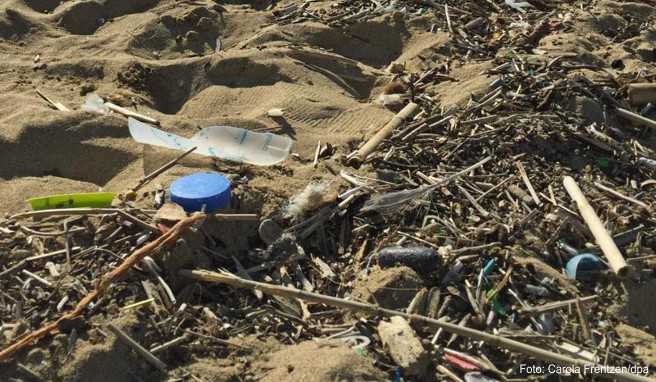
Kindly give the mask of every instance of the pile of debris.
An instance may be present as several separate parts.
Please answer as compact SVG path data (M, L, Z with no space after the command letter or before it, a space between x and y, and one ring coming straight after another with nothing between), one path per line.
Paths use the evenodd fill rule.
M559 35L583 36L589 23L599 26L610 14L592 15L564 2L531 0L526 2L344 1L327 8L305 1L272 10L281 23L317 21L343 26L388 13L402 19L434 15L431 32L448 34L448 42L437 54L439 65L427 60L393 63L388 69L390 82L379 101L398 114L352 151L340 157L319 143L314 163L335 175L332 184L311 184L276 215L259 218L241 211L221 214L188 214L169 203L157 210L124 203L112 209L43 210L16 215L0 221L0 319L0 360L16 359L2 375L52 379L81 342L97 345L118 340L147 363L125 372L146 380L167 372L184 381L213 377L212 363L189 370L190 361L228 358L236 380L392 380L519 381L558 375L598 375L621 381L648 381L654 350L655 316L630 311L636 297L655 284L656 246L656 155L654 141L656 90L653 65L645 63L634 74L621 70L642 60L638 48L608 62L590 51L550 49ZM600 31L606 38L633 39L652 33L656 5L602 1L597 9L623 10L616 23L624 28ZM255 237L254 219L259 219L259 238L249 241L250 248L235 249L225 227L237 223L239 235ZM273 365L250 360L273 350L252 347L257 340L289 345L271 356ZM48 364L31 362L31 346L52 348ZM464 66L477 71L474 79L456 79L452 72ZM314 354L326 361L313 373L308 354ZM110 323L127 316L131 325Z

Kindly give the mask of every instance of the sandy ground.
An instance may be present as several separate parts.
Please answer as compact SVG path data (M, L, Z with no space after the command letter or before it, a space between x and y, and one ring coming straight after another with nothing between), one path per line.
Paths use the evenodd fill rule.
M407 50L399 36L410 39L406 25L378 21L357 31L377 42L370 45L358 40L344 44L342 32L314 23L281 27L274 25L271 12L257 11L246 5L227 5L223 18L213 7L214 3L142 0L105 1L104 6L92 1L11 0L0 4L0 88L5 96L0 101L0 211L13 212L26 208L24 199L42 194L98 190L121 191L173 155L134 143L128 133L126 119L120 116L101 116L79 111L87 92L93 91L119 104L162 120L162 129L190 137L199 127L222 123L254 130L268 129L294 138L296 156L273 168L247 168L195 156L157 180L165 185L181 174L210 167L226 172L248 173L251 187L273 202L287 197L323 172L310 166L317 140L340 147L388 120L392 113L368 101L379 92L383 78L380 69ZM35 92L37 88L74 111L68 113L52 110ZM284 108L286 119L275 121L265 116L267 109ZM221 46L217 52L217 37Z

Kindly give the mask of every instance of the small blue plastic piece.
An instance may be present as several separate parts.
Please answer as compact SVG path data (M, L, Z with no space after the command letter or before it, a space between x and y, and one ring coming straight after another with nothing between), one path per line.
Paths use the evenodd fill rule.
M594 279L596 271L603 269L605 266L601 259L593 254L586 253L584 254L580 254L573 257L568 261L565 268L565 272L570 278L585 281L589 281Z
M180 205L188 212L204 211L210 213L229 206L231 198L231 184L229 180L220 174L212 172L202 172L182 177L174 182L170 188L171 201Z
M483 275L486 275L490 273L494 268L496 264L496 258L493 258L487 262L483 269Z

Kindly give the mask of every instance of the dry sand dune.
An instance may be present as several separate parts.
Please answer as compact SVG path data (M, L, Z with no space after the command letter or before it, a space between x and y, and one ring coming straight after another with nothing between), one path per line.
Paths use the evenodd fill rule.
M409 23L385 17L339 29L313 22L275 26L271 12L262 12L245 4L227 5L224 13L212 2L192 2L141 0L88 1L12 0L0 4L0 88L5 96L0 101L0 191L4 196L0 202L0 211L13 212L25 208L24 199L46 193L96 190L121 191L172 154L145 149L131 140L124 117L100 116L78 111L87 93L93 91L121 105L160 119L165 130L188 136L200 127L221 123L257 130L267 129L291 136L297 142L293 150L300 155L282 164L286 176L273 182L254 178L254 187L260 192L284 199L305 184L310 176L322 176L309 165L317 140L341 146L389 120L393 113L370 102L379 93L387 78L381 69L405 53L413 56L431 47L432 41L420 37L428 21ZM231 172L240 166L192 158L161 179L162 184L185 172L208 165ZM53 110L34 93L36 88L75 111L68 113ZM285 121L275 121L265 116L270 108L284 108ZM261 174L263 169L250 169L255 174Z

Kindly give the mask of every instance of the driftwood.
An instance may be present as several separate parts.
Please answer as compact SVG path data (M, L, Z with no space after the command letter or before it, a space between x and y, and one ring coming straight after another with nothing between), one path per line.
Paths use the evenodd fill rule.
M656 121L652 120L641 115L622 108L617 108L616 113L622 117L638 125L645 126L652 128L656 128Z
M407 105L399 112L380 130L372 137L356 152L349 158L349 163L355 166L359 166L369 154L375 151L375 150L382 141L392 135L393 131L409 118L412 117L419 107L417 104L411 102Z
M563 181L565 187L570 196L577 204L580 213L608 261L611 268L618 276L622 277L626 276L630 269L620 251L598 216L587 200L585 196L575 181L572 177L566 176Z
M430 318L422 315L410 314L395 310L382 308L376 305L338 298L282 286L252 281L243 279L229 273L220 273L197 270L182 270L178 273L184 277L207 282L228 284L235 287L247 289L256 289L273 296L281 296L300 299L306 301L325 304L334 307L346 309L352 311L362 311L373 315L388 316L400 316L412 322L421 322L428 325L457 335L484 342L490 345L527 355L533 358L566 366L577 366L588 369L593 374L619 381L638 381L642 382L653 381L649 378L628 373L603 373L604 367L583 359L574 358L513 340L474 329Z
M115 112L123 115L127 117L131 117L144 122L152 124L159 125L159 121L157 119L140 114L132 111L123 107L117 105L110 102L105 102L104 105L111 110Z

